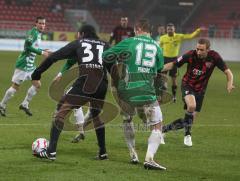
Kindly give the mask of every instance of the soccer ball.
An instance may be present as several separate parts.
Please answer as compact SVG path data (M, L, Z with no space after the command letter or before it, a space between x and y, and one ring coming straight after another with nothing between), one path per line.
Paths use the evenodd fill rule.
M39 153L43 150L48 148L49 144L49 141L47 139L43 138L39 138L35 140L32 144L32 148L33 154Z

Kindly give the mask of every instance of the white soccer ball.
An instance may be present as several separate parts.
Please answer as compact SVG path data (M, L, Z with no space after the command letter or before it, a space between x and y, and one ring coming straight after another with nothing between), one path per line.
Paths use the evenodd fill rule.
M34 154L38 153L45 149L47 149L49 145L49 141L47 139L43 138L39 138L35 140L32 144L32 150Z

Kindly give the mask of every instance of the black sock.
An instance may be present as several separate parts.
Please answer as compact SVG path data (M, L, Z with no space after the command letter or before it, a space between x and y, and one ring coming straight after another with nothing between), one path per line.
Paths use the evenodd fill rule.
M48 150L49 153L56 152L57 144L58 140L64 125L64 123L60 121L56 120L54 121L53 121L50 133L50 140Z
M191 112L186 112L184 120L185 120L185 136L190 135L191 135L191 129L193 121L193 113Z
M162 128L162 132L165 133L172 130L176 130L181 129L185 127L184 124L184 120L181 118L178 119L167 125L164 125Z
M106 153L105 140L105 126L103 125L95 130L97 138L99 149L99 154L101 155Z
M172 88L172 93L175 98L176 96L177 86L175 85L173 85Z

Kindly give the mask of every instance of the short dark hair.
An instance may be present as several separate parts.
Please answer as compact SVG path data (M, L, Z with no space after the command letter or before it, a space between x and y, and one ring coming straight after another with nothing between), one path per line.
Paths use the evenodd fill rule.
M45 20L45 17L39 16L37 17L36 18L36 22L37 24L39 20Z
M139 20L136 24L136 28L141 28L142 31L146 32L150 32L151 31L151 27L149 21L146 19L143 19Z
M173 23L169 23L168 22L167 27L174 27L174 24Z
M92 25L86 24L82 26L78 31L80 34L83 33L84 33L83 38L94 38L99 39L99 37L98 37L95 29Z
M204 38L200 38L198 41L198 44L205 44L207 49L211 48L210 47L210 41L208 39Z

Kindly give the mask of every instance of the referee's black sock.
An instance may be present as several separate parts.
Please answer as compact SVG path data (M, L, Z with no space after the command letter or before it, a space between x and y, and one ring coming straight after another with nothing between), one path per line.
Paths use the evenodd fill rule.
M64 123L56 119L56 121L55 119L52 123L52 125L50 133L50 140L48 149L48 153L51 153L56 152L57 144L59 137L64 126Z
M172 130L176 130L181 129L185 127L184 124L184 119L180 118L176 120L169 124L163 126L162 128L162 132L165 133Z
M99 148L99 154L101 155L106 153L105 140L105 127L104 125L100 126L102 127L96 128L95 132L96 132L97 139Z
M187 112L186 111L184 120L185 122L185 136L190 135L191 135L191 129L193 122L193 112Z

